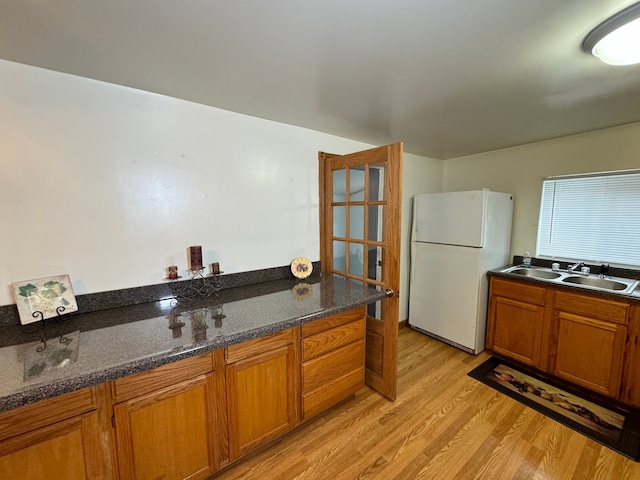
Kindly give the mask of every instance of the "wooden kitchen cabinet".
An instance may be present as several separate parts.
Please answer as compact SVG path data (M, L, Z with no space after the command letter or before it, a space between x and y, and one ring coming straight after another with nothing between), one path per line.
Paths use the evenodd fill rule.
M116 479L112 450L110 418L105 413L108 409L102 408L107 388L107 384L88 388L5 412L0 414L0 477L13 480L52 479Z
M490 285L490 295L486 345L489 350L528 365L539 367L545 310L546 289L537 286L505 280L492 278Z
M302 362L301 366L302 386L302 419L306 420L350 396L364 386L365 376L365 348L366 326L365 307L361 307L301 325L301 350Z
M247 453L296 427L303 419L308 419L348 397L364 386L365 364L366 312L363 306L354 309L214 351L127 376L89 388L29 405L0 414L0 477L15 479L164 479L169 480L206 478Z
M225 439L226 422L218 416L216 405L216 381L213 358L213 354L205 354L118 379L113 382L115 430L120 474L122 479L194 479L205 478L219 468L221 455L219 451L221 444L217 437L220 432Z
M629 303L585 296L556 290L553 306L553 315L549 345L549 373L602 394L617 398L619 394L620 384L622 377L624 350L627 333Z
M632 305L630 312L628 331L628 336L625 351L625 363L623 371L622 401L636 407L640 407L640 305Z
M299 351L299 328L293 328L227 347L225 351L229 434L229 448L231 461L293 428L300 422L299 403L300 390Z
M640 336L640 320L637 305L630 316L631 304L624 299L611 299L518 281L491 277L487 337L487 348L494 352L593 391L640 407L640 389L635 388L636 383L640 384L640 351L635 346Z

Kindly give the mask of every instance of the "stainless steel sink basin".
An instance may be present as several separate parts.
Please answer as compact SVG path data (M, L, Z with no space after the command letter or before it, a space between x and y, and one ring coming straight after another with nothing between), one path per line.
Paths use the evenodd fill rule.
M587 286L609 290L620 291L625 290L634 282L625 283L604 278L594 277L568 276L562 280L563 282Z
M628 295L640 295L640 291L636 291L633 289L640 289L640 281L631 279L616 277L611 277L601 278L596 275L578 275L572 272L552 270L546 267L535 267L525 268L519 265L507 268L501 271L503 272L539 280L551 283L569 285L582 288L613 292Z
M554 272L545 270L541 270L533 268L515 268L517 269L510 270L509 273L531 277L539 278L544 279L555 279L560 278L561 274Z

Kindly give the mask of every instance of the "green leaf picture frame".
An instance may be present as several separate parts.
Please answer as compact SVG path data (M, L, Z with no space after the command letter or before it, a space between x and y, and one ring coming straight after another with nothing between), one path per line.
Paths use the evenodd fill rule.
M25 325L46 319L77 311L78 307L69 275L68 274L25 281L15 282L12 285L21 324Z

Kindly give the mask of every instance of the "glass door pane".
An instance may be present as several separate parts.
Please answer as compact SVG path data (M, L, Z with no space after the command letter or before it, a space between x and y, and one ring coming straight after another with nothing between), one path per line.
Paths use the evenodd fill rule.
M372 319L380 321L384 321L383 314L382 301L379 300L373 303L367 305L367 315ZM377 285L375 290L382 291L383 287Z
M374 242L382 242L384 238L384 219L385 207L382 205L368 205L368 217L367 240Z
M383 253L384 247L379 246L369 245L368 248L367 260L368 262L367 275L367 279L372 280L379 282L383 282L384 280L382 275L383 265Z
M346 206L333 206L333 236L336 237L344 238L347 236L346 227Z
M368 201L381 201L385 200L385 174L386 164L380 164L376 165L369 165Z
M366 181L365 167L349 168L349 202L360 202L364 201L364 196Z
M364 277L364 245L357 243L349 243L349 262L348 273L354 276L359 277Z
M364 240L364 222L365 224L364 205L358 205L354 206L349 206L349 237L353 239Z
M333 270L339 273L346 274L346 243L342 241L333 241Z
M344 202L346 199L346 169L340 169L338 170L334 170L332 175L333 179L332 192L333 190L333 202Z

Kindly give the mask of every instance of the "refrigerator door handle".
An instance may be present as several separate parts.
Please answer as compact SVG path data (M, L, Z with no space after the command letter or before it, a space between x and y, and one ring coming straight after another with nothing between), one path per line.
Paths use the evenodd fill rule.
M410 271L410 283L411 285L414 281L415 277L415 270L413 262L414 262L414 247L415 249L413 242L411 242L410 247L409 253Z

